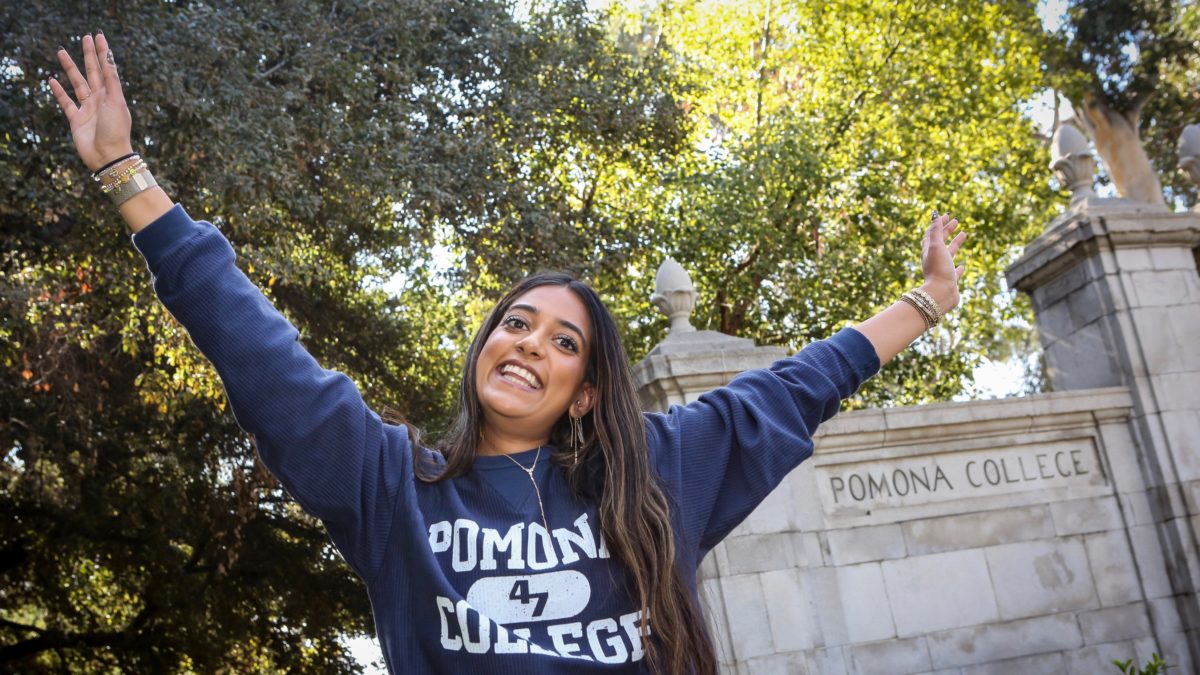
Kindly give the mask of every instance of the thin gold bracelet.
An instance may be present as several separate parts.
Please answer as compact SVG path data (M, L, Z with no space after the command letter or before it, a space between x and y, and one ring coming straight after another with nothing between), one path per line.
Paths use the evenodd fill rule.
M932 312L935 324L939 322L944 316L944 312L935 300L927 292L920 288L915 288L910 292L925 303L928 309Z
M913 297L906 293L900 296L900 300L913 307L921 317L927 331L935 325L932 317L926 308L925 308Z

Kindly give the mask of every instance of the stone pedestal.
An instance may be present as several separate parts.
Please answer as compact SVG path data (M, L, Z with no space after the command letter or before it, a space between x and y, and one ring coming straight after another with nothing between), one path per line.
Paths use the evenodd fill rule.
M1023 256L1006 271L1009 285L1031 295L1052 389L1061 391L1110 386L1127 386L1134 406L1130 422L1135 442L1137 475L1113 475L1117 490L1133 518L1155 525L1158 550L1136 549L1138 565L1164 565L1178 616L1161 619L1153 630L1161 643L1184 642L1190 646L1192 663L1200 663L1200 606L1195 592L1200 583L1200 548L1196 542L1200 519L1200 275L1195 251L1200 244L1200 213L1169 213L1163 208L1117 200L1083 199L1027 247Z
M788 354L782 347L758 347L751 339L734 337L714 331L695 331L679 334L672 333L633 368L643 410L665 412L672 405L690 403L707 391L725 385L740 372L755 368L763 368Z

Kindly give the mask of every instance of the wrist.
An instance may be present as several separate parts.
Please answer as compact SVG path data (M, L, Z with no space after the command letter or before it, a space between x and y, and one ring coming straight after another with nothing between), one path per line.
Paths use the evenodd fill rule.
M956 307L959 303L960 297L957 285L952 283L940 283L927 281L918 288L929 294L937 304L943 314L948 313Z
M105 148L98 148L92 162L87 162L88 169L94 173L101 168L117 159L130 154L134 152L131 145L127 143L122 145Z

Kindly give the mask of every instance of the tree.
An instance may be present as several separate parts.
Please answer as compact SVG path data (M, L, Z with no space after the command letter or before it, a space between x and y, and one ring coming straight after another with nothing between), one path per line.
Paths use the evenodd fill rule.
M87 30L103 28L115 46L145 157L168 191L195 216L211 219L232 239L244 269L301 329L305 343L324 365L350 373L377 408L393 402L416 421L437 428L451 412L457 350L468 327L455 302L461 282L430 265L449 232L483 254L499 215L525 227L566 220L554 187L526 181L527 148L549 138L571 138L577 151L600 155L628 145L649 154L668 152L681 135L661 64L622 57L578 3L558 5L517 18L506 3L486 0L430 3L415 0L277 3L254 0L238 2L136 2L85 7L70 2L8 3L0 13L3 134L0 138L0 359L5 365L0 402L0 504L8 516L0 527L0 669L80 671L356 671L340 639L370 631L368 599L317 523L302 514L256 462L250 441L235 425L215 375L152 295L142 264L70 147L69 133L45 86L56 45Z
M1069 98L1076 119L1092 140L1119 195L1142 202L1165 203L1159 175L1167 176L1170 195L1194 204L1196 190L1175 171L1174 147L1185 125L1196 122L1200 103L1200 9L1194 4L1168 0L1078 0L1069 6L1069 19L1054 35L1045 59L1055 86Z
M350 2L132 2L90 16L72 3L19 4L0 10L4 95L0 100L1 359L5 364L0 415L0 504L13 516L0 527L0 666L37 670L353 670L338 639L369 630L365 597L316 524L303 516L255 463L252 448L229 414L212 372L151 295L136 255L70 149L65 127L43 83L59 36L102 26L113 41L150 166L193 215L214 220L232 240L247 271L300 328L320 362L351 374L377 409L388 403L435 433L451 415L455 363L481 314L510 282L537 269L565 269L592 280L618 319L634 360L662 338L665 325L649 305L654 268L669 254L688 267L701 291L695 324L795 348L868 316L919 282L919 240L932 208L957 214L971 232L963 307L871 383L852 405L910 403L948 398L970 388L971 366L1010 347L1029 308L1000 289L1000 270L1055 211L1042 144L1020 108L1044 83L1037 64L1045 40L1029 2L793 2L620 4L594 15L580 2L513 5L494 0Z
M919 239L933 208L960 216L971 236L960 257L968 263L963 304L947 324L899 358L861 392L854 405L912 403L949 398L969 389L972 369L984 355L1000 356L1027 332L1028 307L1001 290L1001 272L1018 246L1033 238L1057 207L1048 185L1045 152L1033 123L1022 115L1020 106L1044 85L1038 58L1044 47L1040 24L1030 4L1021 2L802 2L761 1L746 3L629 3L614 16L624 41L648 54L669 53L683 71L682 101L692 123L689 151L648 181L615 174L596 197L656 225L634 268L650 271L669 253L692 272L701 292L695 324L795 349L877 311L919 282ZM637 280L632 296L624 268L603 278L626 321L635 327L632 351L642 354L661 334L661 325L638 298L651 293L649 275Z

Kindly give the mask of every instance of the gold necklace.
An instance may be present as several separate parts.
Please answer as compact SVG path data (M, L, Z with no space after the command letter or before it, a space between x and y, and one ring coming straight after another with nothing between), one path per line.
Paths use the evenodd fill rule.
M527 468L510 455L504 455L520 468L529 477L534 488L537 497L539 508L545 529L549 536L551 530L549 529L539 488L534 475L537 463L540 458L541 447L539 447L532 466Z

